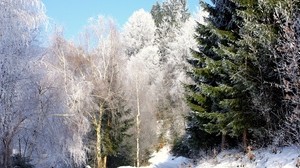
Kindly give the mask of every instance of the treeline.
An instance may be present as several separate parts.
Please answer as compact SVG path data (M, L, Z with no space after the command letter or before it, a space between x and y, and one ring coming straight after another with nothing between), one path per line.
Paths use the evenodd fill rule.
M54 28L54 32L50 36L43 31L52 26L45 13L45 8L40 0L1 0L0 5L0 138L0 167L7 168L13 167L64 168L74 168L89 165L96 168L111 167L117 167L123 165L145 165L152 152L182 136L185 131L185 115L189 110L184 100L184 88L182 84L186 82L188 78L186 72L188 65L185 58L191 58L190 48L196 49L196 42L193 37L196 24L195 20L201 21L201 14L193 16L189 13L184 0L170 0L160 3L154 4L151 13L141 10L134 12L122 29L117 28L113 20L101 17L92 18L78 37L78 42L73 42L65 38L60 28Z
M187 72L194 82L185 85L187 102L191 110L187 118L187 133L174 147L174 152L191 156L199 154L199 148L211 152L213 148L222 150L226 148L242 146L245 151L248 145L259 147L270 145L276 145L280 146L294 144L299 144L300 135L299 90L299 41L299 8L299 0L266 0L262 1L254 0L213 0L211 4L202 2L202 7L209 13L205 24L198 23L195 38L199 46L196 50L192 50L193 58L188 60L193 69Z
M19 166L28 168L37 167L74 168L88 165L95 168L116 167L123 165L145 166L151 153L168 144L173 144L173 153L192 157L213 149L222 149L241 146L245 149L249 145L255 146L299 144L300 121L298 87L299 77L299 0L281 0L214 0L211 4L201 3L203 10L193 15L188 11L186 0L169 0L154 4L150 12L139 10L134 12L122 29L116 27L114 21L100 16L89 20L76 43L65 38L62 31L56 27L51 35L44 32L49 24L45 12L45 8L40 0L1 0L0 6L0 167L7 168Z

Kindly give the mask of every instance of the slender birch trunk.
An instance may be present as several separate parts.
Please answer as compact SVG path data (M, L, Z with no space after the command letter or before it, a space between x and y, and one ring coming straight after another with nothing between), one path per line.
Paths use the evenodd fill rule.
M140 165L140 160L139 156L140 154L140 107L139 92L138 81L136 78L136 99L137 107L136 124L136 129L137 133L136 140L136 166L139 167Z
M97 118L95 116L96 130L96 165L97 163L96 167L99 168L104 168L106 167L106 163L104 166L103 162L102 157L103 159L102 154L101 146L102 144L101 129L102 123L103 109L102 104L99 109L99 117L97 122Z

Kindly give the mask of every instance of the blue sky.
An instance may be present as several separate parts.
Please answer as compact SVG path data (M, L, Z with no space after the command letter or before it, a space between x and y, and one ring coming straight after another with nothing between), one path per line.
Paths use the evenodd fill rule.
M150 11L153 4L157 1L161 2L163 0L84 0L42 0L45 5L47 14L53 22L60 26L63 26L65 35L68 38L76 37L79 32L81 31L83 26L86 25L87 21L90 17L95 17L101 15L113 18L120 28L124 24L134 11L142 8L146 10L146 11ZM188 0L189 4L189 8L191 12L195 11L199 6L199 0Z

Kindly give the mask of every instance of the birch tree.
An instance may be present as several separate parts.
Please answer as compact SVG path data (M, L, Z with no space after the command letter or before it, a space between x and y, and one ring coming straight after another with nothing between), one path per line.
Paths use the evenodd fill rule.
M160 76L159 65L158 48L154 44L156 27L151 15L143 10L139 10L134 12L125 25L122 36L124 49L128 59L125 73L124 73L126 96L128 100L128 105L133 111L135 115L136 131L135 130L136 142L136 166L140 166L147 157L145 152L153 147L156 142L156 137L157 128L155 127L156 123L157 100L156 97L156 86L159 82Z
M126 117L128 113L126 109L125 109L123 93L121 89L121 83L120 72L122 69L122 62L124 62L121 44L119 38L119 34L112 20L107 20L100 16L96 18L91 18L86 28L81 37L81 45L76 48L83 53L77 56L69 56L67 59L67 69L71 72L70 76L79 83L87 84L78 89L86 95L82 101L86 102L90 108L86 108L81 111L88 120L91 128L85 139L85 144L88 149L88 163L98 168L107 166L109 157L118 155L118 151L120 150L126 135L126 131L130 125L130 118ZM79 100L83 96L78 96L75 100Z
M109 127L119 127L121 124L124 111L120 102L123 101L122 90L120 90L120 77L119 72L121 71L123 59L122 48L117 30L111 20L106 21L103 17L99 17L90 21L85 37L89 37L90 41L89 44L97 44L91 47L89 54L90 73L88 76L94 87L92 94L92 98L96 108L92 113L89 113L89 117L92 123L92 126L96 134L95 150L96 154L96 167L106 167L107 163L107 157L116 151L116 149L111 149L113 145L118 146L121 144L111 144L114 140L113 129L109 130ZM109 134L105 133L109 131ZM118 143L122 142L114 142Z
M152 148L156 142L156 135L157 129L155 125L156 121L156 111L157 107L155 82L156 83L155 75L159 75L159 72L157 68L159 62L159 58L157 54L158 48L156 47L150 47L142 49L142 51L135 56L131 57L127 64L126 74L126 84L128 100L129 106L135 111L136 119L136 166L140 166L144 157L140 158L141 154L144 155L145 150Z

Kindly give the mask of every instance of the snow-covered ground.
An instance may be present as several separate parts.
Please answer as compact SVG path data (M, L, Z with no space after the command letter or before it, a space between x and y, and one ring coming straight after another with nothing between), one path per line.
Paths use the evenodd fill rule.
M187 158L183 157L175 157L171 155L169 151L170 151L171 147L167 146L163 148L158 152L155 152L149 160L150 165L142 168L182 168L189 167L190 163L191 165L191 160ZM122 166L118 168L132 168L134 167L126 166Z
M221 152L216 158L204 160L200 160L196 168L231 168L235 167L256 168L296 168L297 162L300 167L300 148L295 146L290 146L292 147L278 148L259 149L253 151L254 156L255 156L253 160L250 160L249 157L242 152L239 152L235 150L232 150Z
M248 156L241 152L237 150L229 150L219 153L215 158L209 157L204 158L197 160L192 160L187 158L181 157L173 157L169 152L171 147L165 147L157 153L154 153L152 157L149 161L152 164L144 168L198 168L235 168L239 167L246 168L300 168L300 147L294 146L282 148L269 148L254 150L253 153L255 157L251 161ZM119 168L131 168L133 167L127 166Z

